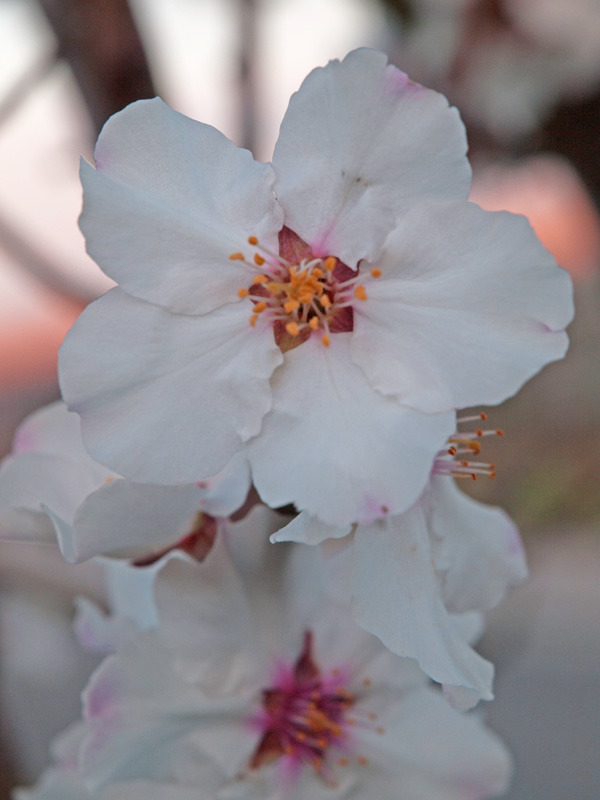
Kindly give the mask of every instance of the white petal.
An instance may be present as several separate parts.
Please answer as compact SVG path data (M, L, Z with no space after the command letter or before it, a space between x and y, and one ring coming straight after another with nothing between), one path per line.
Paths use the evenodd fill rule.
M455 426L453 414L426 416L401 406L370 388L361 370L353 364L349 356L350 334L340 333L331 336L331 346L326 349L315 336L286 354L284 364L272 377L273 408L265 418L260 435L250 442L248 452L255 484L263 500L274 508L291 502L332 525L344 526L355 520L370 521L387 513L393 514L405 509L415 501L426 483L434 455Z
M149 483L190 483L215 475L243 445L243 440L259 432L262 418L271 405L268 377L283 358L269 328L250 328L245 310L239 305L226 306L201 318L172 314L150 304L132 298L115 288L88 307L68 334L60 352L61 386L66 402L82 415L82 434L87 446L99 461L112 464L122 475Z
M419 785L417 775L427 784L431 781L433 797L445 797L477 800L502 793L506 790L512 771L510 755L500 740L483 726L477 716L460 714L449 707L438 693L429 688L423 687L407 694L403 701L390 707L386 716L382 718L386 733L377 739L371 733L360 737L372 740L372 749L381 751L381 762L384 767L391 762L397 765L398 777L403 774L415 776L415 785ZM425 793L416 796L427 798ZM410 792L407 797L414 797Z
M474 699L492 699L493 666L475 653L460 636L442 602L440 585L433 566L425 518L421 505L417 505L405 514L379 521L369 526L358 526L355 536L355 564L353 614L359 625L378 636L393 653L417 659L421 667L433 680L473 690Z
M422 500L432 538L434 560L442 581L444 603L451 612L487 611L499 603L510 586L527 578L526 558L516 526L502 509L487 506L472 499L459 490L454 481L444 476L432 476L430 489Z
M97 170L83 162L81 173L84 190L84 209L79 223L87 241L87 250L103 269L129 293L175 311L198 314L238 300L237 290L251 282L251 274L245 266L228 258L230 254L245 250L249 255L248 236L255 235L268 247L277 246L277 235L284 218L272 192L274 176L271 166L254 161L250 152L238 148L214 128L192 120L170 109L159 99L136 102L111 118L103 128L95 152Z
M209 554L202 563L192 563L179 559L172 559L160 572L155 583L155 601L161 624L159 632L161 640L179 660L186 659L185 677L191 681L201 681L202 685L232 692L249 682L254 686L255 672L261 667L260 651L255 640L254 621L243 583L230 558L222 531L218 534ZM250 662L253 655L257 657L258 667Z
M89 458L83 447L80 430L80 423L77 415L68 411L66 404L62 401L56 401L34 412L25 419L17 429L14 438L12 452L17 455L29 452L43 453L74 458L79 456Z
M571 280L565 271L557 267L553 257L542 247L525 218L503 212L486 212L471 203L425 204L416 209L389 235L378 263L383 277L367 282L368 299L355 308L351 357L361 366L373 387L416 409L429 413L479 404L495 404L507 398L544 365L563 356L569 342L563 330L572 317Z
M106 485L88 497L78 510L73 524L73 549L75 561L80 562L100 553L134 558L173 545L191 531L194 518L198 512L203 511L207 491L194 484L187 484L175 486L158 486L136 483L121 479Z
M303 511L284 527L271 536L271 542L278 542L293 541L308 544L317 545L328 539L336 539L345 537L350 533L352 526L348 525L340 527L324 523L317 517L311 515L307 512Z
M120 616L108 615L94 603L81 595L75 599L76 615L73 625L74 631L81 646L88 652L107 654L112 653L125 643L133 634L135 629L130 621Z
M335 61L310 73L299 90L291 99L274 153L273 163L277 176L275 191L286 213L285 223L311 245L315 254L322 256L333 254L353 268L361 258L372 258L396 221L414 205L427 198L468 199L471 173L466 157L467 146L464 128L455 109L451 109L443 96L411 82L403 72L387 64L387 57L379 51L361 49L352 52L341 62Z
M109 783L119 780L168 777L170 762L183 738L203 724L217 728L230 720L238 722L236 726L229 724L232 750L245 746L253 737L242 724L247 708L247 700L232 696L221 698L205 698L199 690L179 678L175 671L172 658L149 634L138 637L116 656L107 658L93 676L83 695L85 718L88 724L88 732L80 751L80 768L89 792L96 792Z
M42 511L47 507L71 524L77 508L85 498L103 484L105 477L111 474L106 468L87 459L88 463L84 464L76 459L44 453L27 452L8 461L4 464L0 473L0 514L10 509L24 509L34 511Z

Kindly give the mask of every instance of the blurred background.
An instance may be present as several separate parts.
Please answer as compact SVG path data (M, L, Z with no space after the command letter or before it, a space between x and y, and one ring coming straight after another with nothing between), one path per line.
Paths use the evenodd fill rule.
M483 501L502 504L520 524L530 557L532 578L491 615L481 651L497 664L496 701L481 711L514 751L517 769L510 800L596 800L600 795L598 752L600 740L600 581L600 366L600 0L141 0L0 0L0 455L8 453L15 427L29 412L57 397L56 355L63 336L83 307L111 285L86 254L76 221L80 210L79 157L91 158L95 139L106 118L129 102L158 94L180 112L214 125L261 160L269 160L288 98L311 69L360 45L379 47L415 80L445 93L459 108L467 127L474 178L472 199L489 210L504 209L527 215L543 242L574 278L577 316L570 330L573 345L566 361L549 366L515 398L488 412L492 424L507 434L485 448L486 460L496 461L498 478L470 484L466 489ZM0 550L0 798L8 797L11 785L33 781L48 760L48 739L78 715L78 694L95 662L80 653L70 633L72 598L76 591L101 596L100 578L92 566L67 567L50 548L2 543Z

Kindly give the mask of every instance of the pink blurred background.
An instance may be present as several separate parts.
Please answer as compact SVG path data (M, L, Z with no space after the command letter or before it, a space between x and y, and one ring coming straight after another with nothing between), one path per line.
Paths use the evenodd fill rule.
M510 800L596 800L600 795L597 752L600 739L600 626L598 619L600 544L600 373L598 362L600 327L600 0L331 0L48 0L0 0L0 452L7 453L16 425L32 410L57 397L56 354L65 333L84 306L111 285L87 256L76 222L82 200L77 171L80 156L91 159L95 137L108 116L133 100L159 94L176 109L215 126L268 161L288 99L310 69L361 45L380 47L415 80L444 92L460 109L467 126L474 177L472 199L489 210L504 209L527 215L543 242L574 278L578 317L571 327L572 349L566 361L548 367L515 398L488 414L507 434L485 452L498 465L498 478L467 487L477 498L504 505L521 526L531 558L532 579L493 614L481 650L497 664L497 700L482 711L515 752L517 772ZM67 567L53 551L35 546L1 544L0 549L0 693L2 729L0 797L8 797L9 786L34 780L47 761L48 738L78 715L78 694L94 662L78 653L69 628L73 593L102 594L94 567Z

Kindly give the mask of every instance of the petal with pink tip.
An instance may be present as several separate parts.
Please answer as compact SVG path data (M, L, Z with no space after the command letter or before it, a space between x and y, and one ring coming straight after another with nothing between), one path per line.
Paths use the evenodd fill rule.
M84 208L79 222L86 239L88 252L107 274L133 295L181 313L203 314L226 303L238 301L237 290L251 281L251 271L228 256L236 251L249 251L248 236L257 236L267 247L277 246L277 233L283 223L283 215L272 192L274 176L271 166L256 162L249 151L240 149L214 128L176 113L158 98L134 103L110 118L103 129L95 149L96 170L84 161L80 170L84 189Z
M285 224L307 241L317 256L334 255L353 268L361 258L374 258L390 229L413 206L428 198L467 200L471 175L466 155L467 146L464 128L457 113L442 95L411 82L405 74L387 63L386 55L374 50L360 49L352 52L341 62L332 61L326 67L313 70L293 96L283 122L273 158L277 179L274 190L285 211Z

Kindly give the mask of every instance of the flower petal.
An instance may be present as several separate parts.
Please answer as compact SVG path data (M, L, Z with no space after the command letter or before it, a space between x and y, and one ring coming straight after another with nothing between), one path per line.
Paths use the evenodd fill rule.
M464 129L457 112L442 95L413 83L398 69L388 64L386 55L375 50L362 49L351 52L342 62L335 61L312 71L291 99L274 153L273 163L277 176L275 192L286 213L285 224L311 245L316 256L334 255L353 268L361 258L373 258L391 228L412 206L427 198L467 200L471 175L466 155L467 144Z
M474 405L499 403L518 390L523 383L546 364L563 356L569 342L563 330L572 317L571 280L565 271L557 267L553 257L542 247L525 218L503 212L486 212L471 203L446 204L424 204L415 210L389 235L378 263L383 277L367 282L368 300L355 307L352 357L362 368L374 388L414 408L431 413Z
M419 783L418 775L426 786L431 782L432 795L418 793L416 797L444 797L474 800L501 794L506 790L512 771L511 758L505 746L494 734L485 728L476 716L461 714L449 708L437 691L424 687L406 694L403 701L394 705L384 719L386 734L377 740L371 732L361 733L361 739L372 739L372 751L379 750L382 767L392 763L409 778L414 774L415 786Z
M283 358L269 328L249 327L245 309L232 304L200 318L174 314L129 296L116 287L87 308L70 331L60 351L61 388L66 402L82 416L82 433L88 449L100 462L112 464L121 474L148 483L190 483L215 475L243 445L244 440L258 433L262 418L271 405L268 377Z
M430 532L434 561L442 582L444 603L450 611L460 614L470 611L485 611L495 607L501 600L509 587L527 578L526 558L516 526L503 510L475 501L459 490L454 481L444 476L432 475L430 489L422 500Z
M290 522L271 536L272 543L292 541L308 544L317 545L328 539L336 539L345 537L350 533L352 525L348 525L340 527L326 524L317 517L311 515L304 510Z
M393 653L417 659L421 667L433 680L474 690L474 699L492 699L493 666L476 653L460 636L442 602L440 585L432 563L426 520L421 504L417 504L405 514L379 521L369 526L358 526L354 539L355 563L353 598L353 615L360 625L377 636Z
M368 521L404 510L416 500L426 483L434 455L455 425L453 414L427 416L403 407L371 389L360 369L353 364L349 356L350 334L340 333L331 336L331 346L326 349L315 336L286 354L284 364L272 377L273 408L265 418L260 435L249 443L248 454L256 487L264 501L274 508L292 502L329 524L343 526L356 520Z
M71 552L76 563L100 554L109 554L134 558L173 545L193 530L194 519L199 512L211 513L212 508L234 510L242 505L249 488L249 470L245 459L236 458L237 468L225 469L221 475L209 480L208 485L188 484L173 486L160 486L136 483L122 479L113 481L87 497L76 513L73 527Z
M274 176L271 166L254 161L250 152L238 148L216 129L178 114L158 99L133 103L105 124L95 151L97 169L83 162L81 172L84 189L84 207L80 222L90 256L129 293L180 313L201 314L238 299L237 290L250 282L248 269L228 256L248 248L248 235L258 236L267 247L277 246L277 233L283 223L283 215L272 192Z

